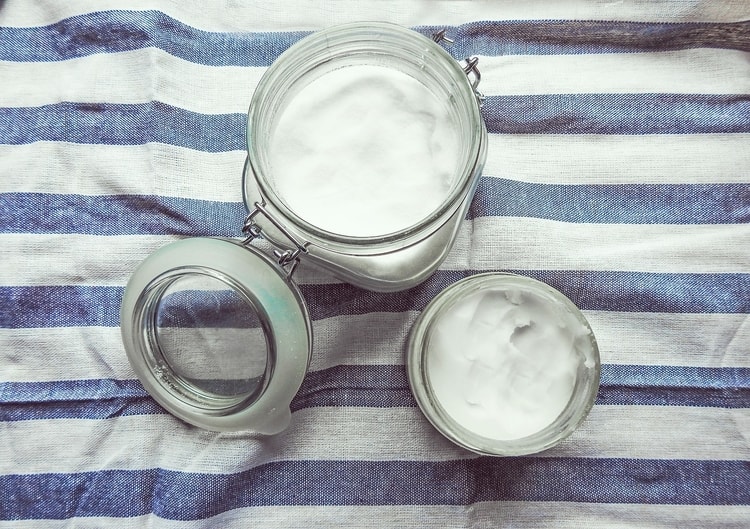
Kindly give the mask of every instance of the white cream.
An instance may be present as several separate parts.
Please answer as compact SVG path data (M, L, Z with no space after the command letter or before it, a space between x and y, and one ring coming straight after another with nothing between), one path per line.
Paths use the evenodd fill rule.
M307 222L329 232L352 236L378 236L398 231L422 221L445 201L455 180L461 143L446 101L441 101L425 86L407 74L382 66L356 65L334 70L312 81L292 97L281 113L272 135L268 153L272 176L277 192L290 209Z
M427 371L434 394L442 407L460 425L477 435L496 440L514 440L539 432L552 423L562 412L572 396L579 366L593 367L589 329L580 323L568 309L538 294L525 291L496 289L479 291L457 302L435 321L428 347Z

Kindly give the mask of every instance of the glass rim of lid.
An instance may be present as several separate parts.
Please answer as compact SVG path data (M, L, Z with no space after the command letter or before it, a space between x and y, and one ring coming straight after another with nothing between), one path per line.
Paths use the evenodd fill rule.
M136 374L150 395L169 412L191 424L208 430L225 431L251 430L263 434L277 433L288 426L290 418L290 404L306 375L312 351L312 332L308 310L299 290L276 262L255 248L230 240L206 238L191 238L168 244L147 257L131 276L124 293L121 308L121 333L127 356ZM158 308L165 290L179 279L194 274L207 275L225 285L237 294L258 314L267 345L266 368L262 385L255 390L232 396L211 395L190 384L186 384L165 360L155 329Z
M501 272L486 272L464 278L442 290L426 307L412 326L407 344L407 376L412 393L424 415L433 426L445 437L463 448L482 455L503 456L516 456L537 453L555 446L571 435L587 417L595 401L600 382L601 362L597 341L590 325L578 307L568 298L550 285L527 276ZM514 439L496 439L484 436L466 428L446 411L433 390L427 365L429 342L435 323L450 309L471 295L486 289L512 287L519 287L563 306L588 332L593 364L586 372L586 381L578 375L571 397L562 413L548 426L532 434Z
M333 26L316 32L300 40L280 55L263 75L253 95L248 113L246 136L248 159L243 179L248 180L250 171L263 196L270 198L275 209L287 220L310 238L356 246L381 244L404 239L427 228L439 225L445 215L457 209L476 181L471 177L477 167L483 164L486 151L486 132L480 111L475 88L459 63L438 44L420 33L396 24L384 22L356 22ZM336 60L376 51L380 67L384 57L424 64L428 57L443 68L439 71L456 89L455 100L463 111L458 117L464 121L470 134L463 162L455 183L440 205L431 213L416 223L390 233L363 236L338 234L315 226L292 210L275 190L263 143L270 137L269 130L274 127L274 107L285 97L289 87L314 67L331 61L323 52L335 53ZM255 206L248 201L248 181L243 183L244 199L249 211ZM391 46L388 54L372 46Z

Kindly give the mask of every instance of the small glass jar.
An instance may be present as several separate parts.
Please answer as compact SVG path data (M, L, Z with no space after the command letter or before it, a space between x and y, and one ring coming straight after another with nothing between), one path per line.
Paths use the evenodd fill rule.
M468 209L486 158L487 134L480 112L479 75L475 57L460 65L435 41L408 29L386 23L361 23L332 27L306 37L283 53L265 73L250 102L247 132L248 155L244 170L243 197L249 212L243 229L246 240L195 238L172 243L149 256L134 273L125 290L121 311L121 334L130 363L146 389L168 411L190 423L211 430L251 430L269 435L283 430L290 420L289 406L306 373L312 352L312 330L305 302L290 276L301 259L325 268L346 281L371 290L392 291L406 289L426 279L447 256ZM452 170L454 176L443 200L426 215L386 233L363 236L341 234L318 227L296 212L279 192L268 154L270 141L282 113L299 92L318 78L339 69L362 65L382 67L408 76L430 91L445 106L450 124L457 132L460 156ZM273 259L248 243L261 235L277 247Z
M469 277L450 286L433 299L412 327L407 350L407 372L412 391L423 413L438 431L459 446L482 455L512 456L536 453L554 446L570 435L584 420L594 403L600 381L600 358L594 334L580 310L564 295L546 284L527 277L501 273L486 273Z

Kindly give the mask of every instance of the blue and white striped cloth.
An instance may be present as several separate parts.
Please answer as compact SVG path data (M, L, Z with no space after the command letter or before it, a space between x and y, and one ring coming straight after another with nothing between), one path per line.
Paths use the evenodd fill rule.
M140 527L555 528L750 527L750 6L746 0L619 1L569 0L247 2L0 0L0 526L24 529L71 527ZM126 281L138 262L167 242L190 236L239 236L244 214L241 190L245 113L258 78L282 51L309 32L339 22L373 19L392 21L425 33L447 27L455 56L480 55L485 118L490 132L488 161L473 206L450 257L425 284L399 294L370 294L304 266L296 273L311 309L316 343L311 370L293 404L292 427L272 438L205 432L167 415L145 392L127 362L119 337L119 304ZM462 277L487 270L508 270L541 279L562 291L582 308L598 336L603 364L601 392L587 422L563 445L533 457L485 458L457 449L428 426L409 392L403 363L405 338L419 311L442 289Z

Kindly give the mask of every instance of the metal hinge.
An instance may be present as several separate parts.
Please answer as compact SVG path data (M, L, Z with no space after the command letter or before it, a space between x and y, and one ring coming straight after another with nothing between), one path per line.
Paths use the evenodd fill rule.
M479 58L476 56L471 56L464 59L463 58L464 64L460 63L464 72L471 83L472 88L478 101L480 107L482 106L486 98L484 94L478 90L478 86L481 80L481 74L478 68ZM454 40L447 37L445 29L441 29L431 35L433 41L439 44L444 42L448 44L453 44Z
M254 209L246 216L243 226L242 231L246 236L242 243L244 245L248 245L255 239L261 236L262 230L256 221L256 217L261 214L269 220L294 246L292 249L280 247L274 249L273 253L276 258L278 263L287 273L289 279L293 274L300 261L300 256L307 253L308 242L301 242L285 228L283 224L270 213L266 208L266 204L262 202L254 202Z

